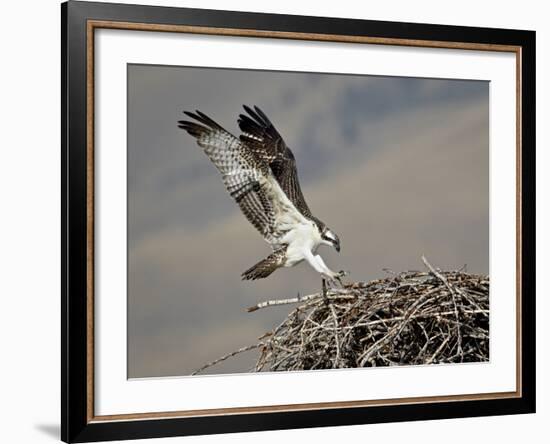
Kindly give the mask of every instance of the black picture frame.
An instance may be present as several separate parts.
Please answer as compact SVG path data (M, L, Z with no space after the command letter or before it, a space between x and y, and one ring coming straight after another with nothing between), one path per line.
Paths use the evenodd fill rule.
M70 1L61 5L62 139L61 181L62 189L62 310L61 439L66 442L82 442L299 428L528 413L535 413L535 32L528 31L359 20L145 6ZM90 141L87 80L89 75L87 42L90 20L232 29L339 36L367 36L371 38L449 43L457 42L486 45L509 45L519 48L521 85L521 172L520 204L521 210L521 281L518 289L521 293L520 372L521 394L507 398L396 404L358 407L198 416L100 421L90 415L90 363L88 358L90 337L93 333L93 321L89 316L90 264L89 202L90 194L88 146Z

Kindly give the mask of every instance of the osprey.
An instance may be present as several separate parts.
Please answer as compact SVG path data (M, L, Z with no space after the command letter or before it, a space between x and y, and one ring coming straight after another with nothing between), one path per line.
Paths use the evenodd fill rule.
M300 188L294 155L268 117L255 105L253 110L244 104L245 114L239 114L238 124L243 133L238 139L205 114L197 110L195 113L184 111L194 121L180 120L177 125L196 138L198 144L220 172L226 188L250 223L257 229L273 249L273 253L243 273L242 280L264 279L280 267L291 267L305 260L321 275L324 280L340 282L345 273L331 271L317 252L318 247L323 244L331 246L340 251L339 237L311 213Z

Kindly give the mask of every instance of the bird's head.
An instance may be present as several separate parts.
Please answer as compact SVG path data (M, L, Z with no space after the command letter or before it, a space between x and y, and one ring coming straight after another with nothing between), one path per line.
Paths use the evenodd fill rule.
M338 236L327 227L324 227L324 228L321 233L321 235L322 243L329 246L333 246L337 252L340 252L340 241Z

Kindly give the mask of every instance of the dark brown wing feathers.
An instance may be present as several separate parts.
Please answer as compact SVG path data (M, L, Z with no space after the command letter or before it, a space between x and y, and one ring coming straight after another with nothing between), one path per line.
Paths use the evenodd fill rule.
M240 137L241 141L247 145L256 156L268 163L274 176L289 199L304 216L310 219L314 219L302 193L299 182L295 158L292 152L288 147L280 134L272 123L262 110L255 105L253 109L243 104L243 107L247 114L240 114L238 121L239 127L243 133Z
M243 142L224 129L217 123L200 111L194 113L186 111L184 113L195 121L182 120L178 122L178 126L186 131L197 139L197 143L202 147L205 153L220 172L227 191L235 199L246 218L264 237L269 240L274 230L274 214L271 202L267 199L260 183L261 175L270 174L268 164L255 156Z

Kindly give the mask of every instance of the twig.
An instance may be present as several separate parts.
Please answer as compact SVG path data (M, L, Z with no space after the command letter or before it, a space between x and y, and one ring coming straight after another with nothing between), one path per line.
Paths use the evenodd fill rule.
M330 307L333 319L334 325L334 337L336 350L335 363L335 367L338 368L340 367L341 352L340 349L340 341L338 331L339 331L338 322L338 318L335 309L333 305L330 305Z
M260 309L269 307L274 306L286 305L314 300L322 297L321 293L314 293L304 296L300 296L293 298L273 300L269 300L261 302L257 304L246 309L247 312L253 312ZM354 295L350 295L348 291L340 289L329 289L326 298L329 299L355 299Z
M263 346L264 344L260 342L260 343L255 344L243 347L239 349L225 355L219 358L204 365L198 369L194 371L191 375L195 375L210 367L211 367L231 357L244 352L258 348Z
M460 328L460 320L456 302L455 293L455 289L451 286L447 280L442 274L435 270L433 266L428 262L424 255L422 256L422 260L432 273L444 283L451 293L454 310L456 319L457 343L458 351L456 352L462 356L463 353L462 348L462 336Z
M450 336L447 336L441 344L434 353L426 362L426 364L431 364L437 356L442 351L445 346L449 341L450 340Z
M373 353L379 349L394 337L400 333L405 327L410 316L415 312L417 307L430 296L435 293L435 289L428 292L423 295L414 303L410 306L404 316L403 315L404 319L402 323L397 325L390 330L383 338L379 340L363 353L358 357L359 367L363 367Z

